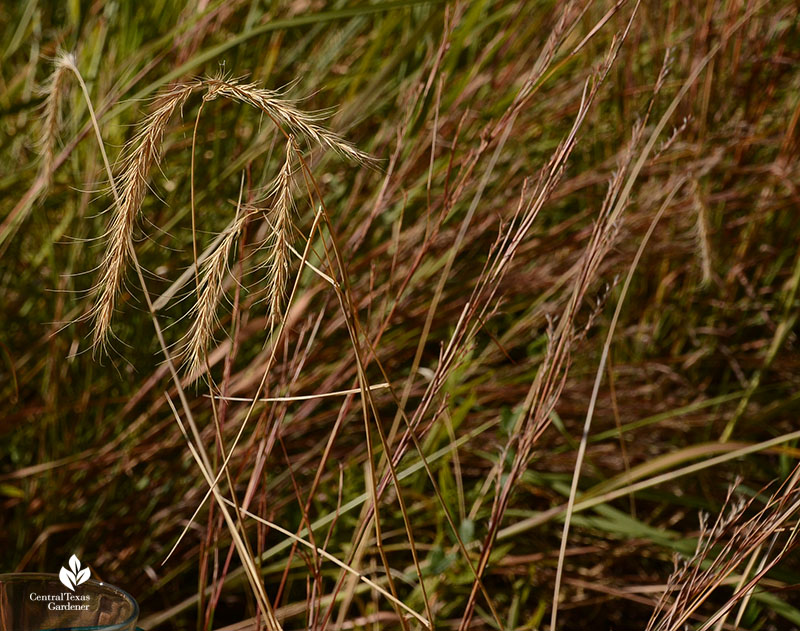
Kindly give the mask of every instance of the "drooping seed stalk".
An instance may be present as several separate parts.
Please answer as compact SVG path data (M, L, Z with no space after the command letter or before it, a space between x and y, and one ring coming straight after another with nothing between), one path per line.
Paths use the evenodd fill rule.
M129 150L119 178L121 202L115 210L106 235L107 240L106 253L101 265L100 278L96 286L96 298L92 313L94 321L93 345L97 350L107 345L116 300L123 286L127 267L132 251L132 237L136 218L147 190L147 181L150 171L159 161L164 131L174 111L184 104L193 91L208 88L203 100L209 101L221 97L248 104L264 112L288 136L287 156L293 144L287 130L304 136L319 146L332 149L343 156L363 164L374 164L374 160L367 154L360 151L336 134L323 127L318 123L330 114L326 111L305 112L297 108L294 101L284 97L284 93L260 88L253 84L243 84L233 79L214 77L175 85L161 97L155 110L148 115L135 138L129 144ZM274 321L281 308L288 275L289 239L291 235L291 220L289 216L291 205L291 164L285 165L278 178L276 204L274 211L273 258L269 283L270 323Z
M330 116L330 111L325 110L313 112L306 112L297 108L294 100L286 99L283 92L259 88L255 83L243 84L234 79L217 77L206 79L204 83L209 89L207 100L223 96L252 106L264 112L279 126L304 137L319 145L333 150L344 157L365 165L373 165L375 161L372 157L356 148L337 134L323 127L319 123Z
M97 296L92 312L94 320L94 346L99 349L107 344L116 299L122 288L132 249L132 237L136 218L147 189L147 181L151 167L158 163L164 131L175 109L182 105L193 91L200 86L199 81L175 86L161 98L157 107L145 120L139 132L130 143L131 150L124 162L121 174L118 179L121 203L114 211L106 236L107 240L106 252L101 264L101 276L97 286Z

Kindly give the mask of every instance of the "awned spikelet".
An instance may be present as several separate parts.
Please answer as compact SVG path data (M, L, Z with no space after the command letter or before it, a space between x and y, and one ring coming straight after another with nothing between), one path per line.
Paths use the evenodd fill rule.
M203 371L206 364L206 354L218 322L216 312L223 293L223 281L228 268L228 262L238 237L250 213L242 213L234 222L216 249L203 263L200 271L197 292L197 301L193 308L192 325L185 339L184 364L187 372L195 380Z
M286 158L275 184L274 191L274 202L268 214L271 227L271 237L269 241L269 269L267 279L267 296L269 308L268 325L273 328L281 319L288 277L290 254L289 246L294 232L294 226L292 221L293 203L291 187L292 179L292 166L293 140L290 136L286 149Z

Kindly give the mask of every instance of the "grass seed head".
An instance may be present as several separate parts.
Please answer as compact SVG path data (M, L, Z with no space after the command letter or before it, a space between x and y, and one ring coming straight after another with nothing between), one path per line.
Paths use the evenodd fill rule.
M41 135L39 142L42 160L40 170L40 176L44 177L47 185L51 184L54 167L55 151L62 117L61 104L66 91L68 75L75 66L74 56L70 53L59 52L54 60L54 69L43 89L45 96L45 101Z
M206 366L206 357L209 346L214 338L214 331L218 324L217 309L224 290L223 282L228 268L228 263L237 240L248 217L248 213L242 213L237 218L215 250L202 264L197 291L197 301L194 306L192 324L185 338L184 351L184 363L187 373L195 380L203 371Z
M120 193L120 205L113 209L110 224L106 234L107 243L105 255L100 266L100 279L96 287L96 298L92 313L94 321L94 348L101 348L107 344L116 299L123 286L128 263L132 255L132 239L135 221L147 189L147 182L150 170L159 160L164 131L175 109L183 105L190 95L198 86L197 82L176 85L161 96L154 111L149 114L134 139L130 142L118 181Z
M268 215L271 228L269 264L267 280L267 293L269 309L268 324L272 328L281 320L288 276L290 253L289 247L295 230L293 223L292 172L292 157L294 149L293 137L287 141L285 161L273 188L273 203Z

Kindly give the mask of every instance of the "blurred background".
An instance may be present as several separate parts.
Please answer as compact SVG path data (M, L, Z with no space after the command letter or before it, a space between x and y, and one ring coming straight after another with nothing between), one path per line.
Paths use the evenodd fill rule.
M350 300L344 306L329 282L291 257L290 284L300 276L282 334L270 333L264 294L266 218L249 221L230 258L206 378L181 377L188 406L215 472L247 418L227 470L237 497L255 515L298 534L311 522L313 543L394 595L394 600L264 522L244 518L246 538L277 617L285 629L422 628L395 600L442 628L549 629L557 582L562 629L645 629L674 570L673 556L692 557L702 533L700 515L731 516L730 487L747 504L732 529L765 509L778 521L736 534L724 529L695 566L712 569L719 582L686 619L697 629L763 568L758 588L715 628L779 629L800 628L800 565L792 547L800 369L798 347L800 43L796 3L740 0L611 2L226 0L122 2L18 0L0 10L0 402L0 571L57 571L74 552L99 577L136 595L144 629L257 629L265 625L219 506L211 500L190 520L208 488L164 394L185 414L133 267L116 305L109 351L93 354L91 308L114 201L80 84L72 73L63 79L49 186L42 170L53 59L61 50L75 54L115 174L158 94L179 82L220 74L286 93L302 111L326 110L323 124L377 159L374 166L353 163L301 136L297 141L319 190L310 201L299 164L295 182L295 247L301 254L322 201L331 221L312 239L309 262L341 282L345 276L324 257L333 244L341 253ZM259 201L284 164L286 140L262 111L222 98L204 103L199 89L169 120L135 228L134 246L170 352L180 367L182 342L195 315L191 196L193 167L198 252L210 251L235 215L237 199ZM567 502L598 369L600 379L562 563L558 564ZM726 540L742 553L734 572L718 568ZM623 298L619 318L601 362L614 311ZM359 392L361 363L373 405ZM372 494L381 490L376 531ZM210 391L240 400L211 402ZM253 406L255 396L284 399ZM392 482L387 450L400 481ZM348 329L358 321L357 347Z

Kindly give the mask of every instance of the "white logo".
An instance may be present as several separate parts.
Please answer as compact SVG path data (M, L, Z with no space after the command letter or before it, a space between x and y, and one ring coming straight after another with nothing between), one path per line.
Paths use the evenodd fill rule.
M91 571L87 568L81 569L81 561L73 554L70 558L68 563L70 567L71 571L62 567L59 574L59 578L63 585L72 591L75 591L75 587L89 580Z

